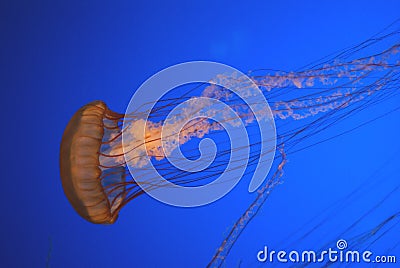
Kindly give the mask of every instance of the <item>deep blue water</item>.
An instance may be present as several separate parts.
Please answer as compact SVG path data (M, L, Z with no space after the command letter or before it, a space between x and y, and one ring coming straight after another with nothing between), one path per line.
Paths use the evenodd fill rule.
M177 208L163 204L144 195L127 205L114 225L104 226L90 224L78 216L67 201L60 182L58 158L61 136L72 114L81 106L93 100L104 100L113 111L124 112L132 93L152 74L174 64L195 60L207 60L225 63L245 72L252 69L264 68L292 70L331 53L365 40L399 17L400 1L327 1L317 4L310 1L230 1L168 2L147 1L140 3L129 1L118 3L94 1L2 1L0 5L1 49L2 139L1 238L0 263L2 267L45 267L47 262L51 267L205 267L232 225L255 197L247 192L247 182L242 182L229 194L217 202L198 208ZM267 266L257 262L256 253L266 245L277 250L288 241L296 241L292 248L318 250L332 240L331 236L345 229L366 211L378 204L381 199L398 185L398 175L400 120L397 112L340 137L291 156L285 170L284 183L276 188L256 218L250 223L233 248L226 262L226 267L252 267ZM364 184L359 200L346 200L343 206L329 214L325 225L309 238L297 240L296 236L306 233L307 228L298 230L312 218L329 208L331 204L344 197ZM351 235L355 236L370 229L398 210L399 196L398 190L374 214L359 224ZM398 98L374 107L326 132L327 136L340 132L385 111L399 102ZM372 248L378 254L390 253L400 259L400 246L386 252L400 240L397 225Z

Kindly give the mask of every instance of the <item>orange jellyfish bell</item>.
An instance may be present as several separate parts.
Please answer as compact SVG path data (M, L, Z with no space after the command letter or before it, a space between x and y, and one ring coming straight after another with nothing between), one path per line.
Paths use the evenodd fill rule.
M120 130L118 123L123 116L108 109L107 105L101 101L94 101L80 108L73 116L69 122L63 134L60 151L60 172L63 189L69 201L78 214L89 222L101 224L111 224L115 222L125 197L125 174L126 170L124 164L116 164L112 158L104 158L102 152L105 147L110 146L110 137L113 133L115 137ZM117 185L119 187L109 187Z

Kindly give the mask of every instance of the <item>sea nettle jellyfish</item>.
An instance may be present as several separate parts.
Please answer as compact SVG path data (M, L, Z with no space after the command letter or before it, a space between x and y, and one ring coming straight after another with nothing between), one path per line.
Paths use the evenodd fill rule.
M113 131L118 128L118 120L123 116L109 110L104 102L96 101L82 107L75 114L70 121L65 130L62 140L60 152L60 169L63 188L68 199L78 214L85 219L94 223L114 223L118 215L118 209L125 196L125 191L124 187L125 179L125 168L118 166L105 168L106 165L112 165L112 158L104 158L101 154L102 149L107 145L108 141L106 141ZM118 191L112 192L106 190L108 184L121 184Z
M160 171L165 179L176 184L193 186L206 184L225 172L235 172L236 167L227 170L231 149L224 136L224 124L236 127L238 117L246 128L251 144L245 148L239 148L248 162L244 175L254 173L262 154L257 149L267 141L260 138L258 118L275 119L277 135L273 170L258 191L255 200L236 222L208 266L220 266L244 228L257 213L275 185L279 183L286 160L291 154L334 137L324 138L318 141L306 142L312 137L351 116L399 94L399 30L384 32L358 45L340 52L293 72L262 70L249 72L250 80L259 87L271 107L270 113L262 109L250 109L249 106L256 105L261 101L252 94L252 88L241 75L229 73L210 77L209 83L201 83L194 87L184 88L157 101L145 121L139 112L132 111L125 115L111 111L104 102L98 101L87 104L77 111L68 124L62 139L60 157L61 178L65 194L78 214L92 223L108 224L114 223L122 207L143 193L167 186L154 179L149 171L145 157L150 157L155 168ZM200 153L196 147L201 139L206 137L213 138L218 137L218 149L212 163L203 167L197 172L187 172L174 167L167 159L180 149L183 153L175 161L198 158ZM199 117L196 104L205 102L210 99L225 103L238 116L234 118L225 110L216 108L212 102ZM167 124L166 119L174 107L184 103L183 109ZM371 121L400 109L396 107L385 114L372 116ZM135 170L135 181L128 170L128 166ZM219 122L212 119L214 114L221 115ZM178 128L173 123L180 126L183 119L189 122ZM237 92L248 97L245 102ZM361 122L355 128L369 122ZM161 134L167 128L167 136ZM169 139L167 143L163 143L163 138ZM141 183L137 183L138 176Z

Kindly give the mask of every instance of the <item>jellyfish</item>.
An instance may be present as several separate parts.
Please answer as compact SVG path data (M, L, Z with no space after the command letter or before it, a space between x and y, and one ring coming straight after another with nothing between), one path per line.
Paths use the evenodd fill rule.
M209 267L221 266L237 239L265 202L271 192L280 182L288 158L292 154L351 131L400 109L397 107L334 136L318 140L310 139L350 117L399 94L398 86L400 62L398 58L400 47L397 41L399 30L384 32L362 43L295 71L289 72L274 70L254 70L249 73L251 84L240 75L229 73L211 77L209 82L183 88L156 101L149 112L150 116L145 120L140 112L133 110L123 114L111 111L103 101L96 101L85 105L75 113L66 128L61 142L60 157L61 180L65 194L73 207L80 216L90 222L100 224L111 224L115 222L122 208L131 201L145 193L170 186L154 178L148 167L148 158L169 182L180 185L204 185L214 180L223 173L235 172L238 167L227 169L231 147L224 140L224 126L236 127L238 123L230 112L234 112L248 131L251 144L242 148L244 158L248 160L244 175L253 173L258 166L257 161L263 155L256 148L271 140L260 139L257 117L268 120L274 118L276 125L276 145L265 153L274 152L272 170L263 184L258 188L255 199L234 225L209 263ZM212 163L199 171L191 173L173 166L166 160L183 147L183 152L175 161L184 161L183 157L196 159L200 152L187 145L215 135L222 135L218 150ZM258 106L259 101L252 92L252 84L256 84L270 104L270 112L263 109L250 109L249 104L243 101L237 91L249 97L250 105ZM220 109L209 98L228 104L229 108ZM183 108L168 121L168 115L180 104ZM198 103L208 108L199 115ZM211 120L216 113L221 116L219 121ZM168 129L166 136L161 133L166 124ZM194 118L183 125L181 119ZM235 93L226 88L235 88Z
M104 103L100 101L95 101L86 105L79 109L71 119L66 128L62 139L60 151L60 169L62 185L66 196L73 207L80 216L89 221L95 223L111 224L115 221L118 215L118 206L122 202L124 194L124 188L121 186L119 192L109 192L105 191L107 185L118 183L123 185L125 181L125 170L118 166L105 169L104 167L110 164L110 161L104 161L104 158L99 155L104 139L110 135L117 126L117 122L121 115L110 111Z

